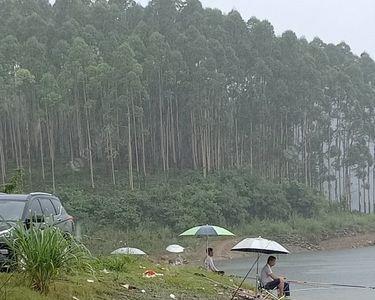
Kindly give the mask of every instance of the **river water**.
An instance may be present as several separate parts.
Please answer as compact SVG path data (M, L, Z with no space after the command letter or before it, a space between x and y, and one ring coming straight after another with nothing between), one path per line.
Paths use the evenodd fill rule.
M292 280L296 280L326 283L333 283L354 285L375 286L375 247L365 247L367 248L343 250L312 252L291 254L289 255L279 255L277 263L273 270L275 274L283 275ZM334 299L341 300L375 300L375 289L366 289L339 287L320 287L296 284L291 283L291 289L292 293L291 298L297 300L330 300ZM256 258L255 254L249 254L249 259L236 259L218 262L217 265L227 273L239 276L245 275ZM264 266L267 256L262 256L259 263L259 269ZM255 272L251 272L250 277L255 277Z

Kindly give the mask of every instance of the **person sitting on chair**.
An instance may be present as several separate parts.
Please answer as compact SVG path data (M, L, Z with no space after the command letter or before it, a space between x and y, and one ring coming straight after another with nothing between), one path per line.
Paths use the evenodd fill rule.
M221 275L224 275L224 271L222 271L218 270L213 261L213 248L207 248L206 251L206 257L204 261L204 266L206 270L211 271L217 273Z
M269 256L267 262L267 263L263 268L261 272L261 283L264 289L268 290L272 290L276 288L277 286L278 290L278 296L281 297L285 294L285 296L290 296L289 285L289 283L285 281L286 278L277 276L272 272L272 268L276 263L276 257L272 256Z

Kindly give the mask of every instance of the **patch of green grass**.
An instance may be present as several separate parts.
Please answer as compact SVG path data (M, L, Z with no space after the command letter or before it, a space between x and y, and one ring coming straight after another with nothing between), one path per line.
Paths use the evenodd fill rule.
M63 300L76 298L80 300L103 299L113 300L122 299L170 299L169 294L174 294L177 299L229 299L232 292L239 280L226 276L222 276L207 272L196 267L174 266L156 264L147 258L131 257L121 256L123 257L101 257L92 262L93 273L87 273L81 272L74 275L64 275L52 283L48 295L43 295L27 287L24 283L20 273L7 274L0 272L0 282L4 282L8 277L12 276L8 283L0 290L0 299L12 300L16 299L29 300L41 300L50 299ZM145 278L142 273L149 269L164 275L151 278ZM135 289L126 289L127 284ZM87 282L91 279L95 282Z
M29 281L32 288L42 293L47 293L52 282L56 278L62 273L74 271L80 268L84 265L88 266L85 262L88 258L88 251L83 245L79 244L70 236L66 236L58 229L54 227L48 227L43 230L33 227L26 229L24 225L19 225L14 228L11 237L6 241L16 259L15 266L20 273Z

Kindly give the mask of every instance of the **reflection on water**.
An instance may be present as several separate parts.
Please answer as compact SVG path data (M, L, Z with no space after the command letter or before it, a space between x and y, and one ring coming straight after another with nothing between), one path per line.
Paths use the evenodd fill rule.
M293 254L277 256L279 259L277 264L274 268L274 273L286 276L290 279L314 282L347 284L354 285L375 286L375 247L366 247L368 248L356 249ZM292 299L301 300L330 300L334 299L347 300L361 299L362 300L375 300L375 289L366 289L339 287L321 287L317 288L313 286L295 284L291 284L291 288L293 293ZM244 276L252 264L256 257L254 254L249 254L249 259L239 259L228 261L219 262L218 265L229 274ZM267 256L263 256L260 261L259 265L260 269L265 263ZM249 276L254 277L256 272L252 272Z

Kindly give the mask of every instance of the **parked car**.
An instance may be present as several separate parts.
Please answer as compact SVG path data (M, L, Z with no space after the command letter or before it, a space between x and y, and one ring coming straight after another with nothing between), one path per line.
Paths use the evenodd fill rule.
M47 193L37 192L23 195L19 194L4 194L0 193L0 269L9 268L9 263L12 256L9 249L6 244L4 238L10 235L13 227L18 223L23 223L26 227L35 226L39 228L42 228L46 226L55 226L63 231L63 232L73 234L74 224L73 217L68 214L62 205L58 197Z

